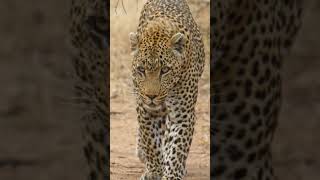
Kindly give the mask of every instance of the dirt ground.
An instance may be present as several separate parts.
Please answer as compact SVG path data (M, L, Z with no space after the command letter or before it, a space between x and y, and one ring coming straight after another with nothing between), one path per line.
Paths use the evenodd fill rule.
M0 5L0 84L0 180L85 180L85 161L82 153L81 144L80 123L77 115L79 111L64 100L72 96L68 75L71 69L69 65L70 60L66 42L68 22L68 1L60 0L51 1L47 0L1 0ZM319 96L320 88L320 50L320 26L319 22L320 12L320 3L316 0L308 0L308 6L303 26L291 54L284 64L283 106L274 145L274 153L276 172L280 180L318 180L320 176L320 100ZM135 4L126 8L127 14L124 14L120 6L117 11L117 15L113 14L119 21L112 19L111 26L118 26L120 38L113 34L110 38L122 40L115 44L110 45L117 49L113 53L111 65L111 161L111 179L137 179L143 167L134 154L136 124L133 100L133 96L130 92L130 79L128 79L130 56L127 55L128 49L127 33L134 30L137 21L136 17L139 10ZM200 85L200 95L197 108L198 120L193 144L188 162L189 179L209 179L209 141L208 130L209 124L208 83L208 68ZM203 26L207 22L205 18L199 18L205 14L206 10L197 11L195 19ZM112 72L120 68L122 73ZM120 26L117 22L127 22ZM139 1L138 8L143 4ZM129 0L123 1L127 4Z
M135 154L136 140L136 132L137 124L135 108L135 100L131 90L131 74L130 69L132 57L130 55L130 51L128 33L136 31L139 16L143 3L139 1L139 4L129 1L124 1L125 11L120 4L115 10L116 1L111 1L111 14L110 18L111 28L111 55L110 64L111 72L110 77L111 105L110 144L111 152L110 167L112 180L137 180L143 172L144 166L138 159ZM210 161L209 108L210 91L209 90L209 31L209 4L191 3L190 5L195 18L201 28L202 32L204 36L207 56L206 61L206 68L200 86L200 91L197 108L197 120L194 139L191 148L187 163L188 174L187 179L194 180L206 180L210 179Z

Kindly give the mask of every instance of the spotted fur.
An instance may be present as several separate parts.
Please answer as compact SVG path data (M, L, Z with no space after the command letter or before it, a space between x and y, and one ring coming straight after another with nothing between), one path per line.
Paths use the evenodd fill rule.
M139 158L146 164L145 173L141 176L141 180L156 180L160 179L177 180L182 180L185 175L186 161L192 140L195 121L195 105L197 100L198 86L198 82L204 69L204 47L200 32L191 14L187 3L183 0L150 0L145 4L141 14L137 32L130 34L131 49L133 54L132 69L132 73L134 88L136 94L138 121L138 142L137 149Z
M75 84L76 95L79 103L83 105L82 117L83 125L84 152L88 165L88 180L102 180L109 179L108 157L107 153L109 150L109 144L107 136L107 129L109 128L109 124L107 120L109 107L108 103L108 84L109 74L107 70L109 66L108 61L108 37L109 31L108 26L109 22L107 9L109 8L108 1L96 0L73 0L71 6L71 18L70 35L73 48L74 49L72 58L74 66L76 83Z
M213 93L211 111L211 136L212 169L211 178L219 180L274 180L271 152L271 145L277 122L281 101L281 74L283 61L295 38L301 23L302 5L299 0L215 0L212 4L212 42L213 51L211 73L211 92Z

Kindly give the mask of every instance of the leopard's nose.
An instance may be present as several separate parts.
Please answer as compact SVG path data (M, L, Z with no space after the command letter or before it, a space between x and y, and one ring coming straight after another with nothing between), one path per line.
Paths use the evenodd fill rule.
M156 98L156 95L147 95L147 97L148 97L152 100Z

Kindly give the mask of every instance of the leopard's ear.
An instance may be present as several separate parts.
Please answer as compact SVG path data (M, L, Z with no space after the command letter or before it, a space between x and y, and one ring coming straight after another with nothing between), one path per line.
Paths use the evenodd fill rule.
M185 48L186 40L185 35L179 32L172 36L171 40L170 41L172 50L173 48L174 53L180 56L183 54Z
M138 49L138 37L136 32L130 32L129 35L130 42L131 54L133 55L137 53Z

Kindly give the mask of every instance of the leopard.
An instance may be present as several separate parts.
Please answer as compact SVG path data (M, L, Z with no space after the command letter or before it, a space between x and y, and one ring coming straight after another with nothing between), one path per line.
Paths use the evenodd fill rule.
M95 0L72 0L70 5L69 18L70 22L69 31L70 59L73 67L72 78L74 81L73 85L74 93L73 103L80 106L79 116L81 120L79 123L82 127L83 153L86 160L87 167L85 173L88 180L104 180L109 179L109 175L110 171L108 167L109 163L109 133L108 131L110 127L108 119L109 115L109 75L108 71L109 65L109 21L109 1Z
M186 175L186 163L193 137L195 121L196 121L195 109L198 95L198 83L204 70L205 60L204 44L200 30L194 19L187 3L185 0L148 0L143 7L140 16L137 31L129 33L130 49L132 57L131 73L133 85L133 91L135 95L138 126L137 129L137 154L139 158L145 165L144 171L139 180L182 180Z
M272 144L278 121L278 116L281 109L281 97L283 65L291 50L302 24L303 4L301 0L285 0L281 1L273 0L216 0L211 3L211 49L210 84L211 100L210 115L211 123L210 131L211 137L210 141L211 147L211 171L210 175L212 179L223 180L277 180L272 157Z

